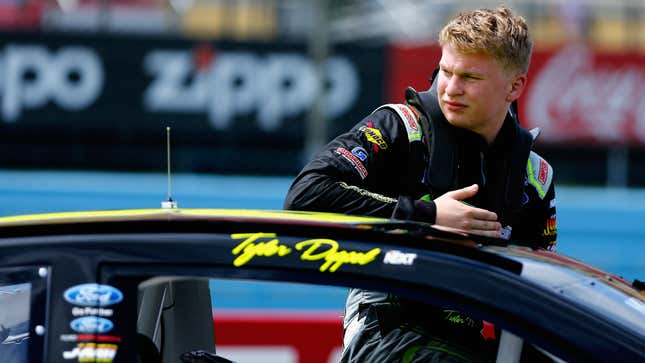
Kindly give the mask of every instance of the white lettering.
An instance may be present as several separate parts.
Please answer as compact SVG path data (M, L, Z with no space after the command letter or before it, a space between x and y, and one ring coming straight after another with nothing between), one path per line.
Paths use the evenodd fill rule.
M259 128L265 131L271 131L280 127L286 118L293 117L303 113L313 105L319 87L324 92L326 113L330 117L336 117L350 109L358 97L359 81L357 71L351 62L342 57L331 57L324 66L325 72L323 80L317 75L312 61L303 55L295 53L273 53L261 56L246 52L218 52L210 66L196 71L189 51L156 50L146 55L143 66L145 71L154 78L144 92L143 99L144 107L150 112L164 112L207 113L209 121L213 128L220 130L228 128L236 117L245 116L255 113Z
M78 338L77 334L63 334L60 336L60 340L66 342L75 342L79 339Z
M207 109L211 125L216 129L224 129L228 127L236 114L250 114L258 103L258 89L264 77L257 72L261 72L258 58L248 53L233 53L219 54L218 58L211 66L208 81L208 87L204 88L205 95L210 101Z
M33 108L44 105L47 99L46 78L49 73L46 70L49 57L46 49L38 46L10 46L6 47L5 55L6 59L6 75L4 88L3 107L3 115L6 120L10 121L14 121L20 116L22 105ZM25 80L25 74L30 71L32 76L30 80Z
M405 265L409 266L413 264L418 254L412 253L404 253L400 251L396 250L390 250L385 254L383 262L387 264L400 265Z
M23 109L33 109L41 107L51 100L65 110L76 111L91 105L99 96L104 84L104 76L102 64L99 58L93 50L81 47L64 47L56 51L50 52L46 47L37 45L10 45L6 46L3 56L3 60L0 64L2 76L0 80L0 89L2 93L1 114L5 122L15 122L21 115Z
M186 80L189 78L192 66L190 53L183 51L158 51L148 54L144 59L144 70L148 73L153 74L155 78L148 88L144 91L143 98L144 105L149 109L155 111L196 112L203 108L206 103L205 93L202 89L205 83L202 77L197 77L191 84L186 84Z
M104 76L100 59L94 51L85 48L75 47L62 48L53 60L56 71L51 73L49 90L57 90L51 94L55 101L63 108L69 110L80 110L87 107L93 103L99 96L104 84ZM77 77L76 81L72 77Z
M282 118L296 115L304 110L313 103L314 98L318 84L312 62L301 56L285 54L276 54L268 57L264 66L265 77L262 79L263 83L259 94L266 98L260 103L257 116L260 127L266 131L274 130L278 127Z
M326 73L328 78L329 86L326 95L326 102L325 107L328 111L328 116L334 118L347 111L355 101L359 92L360 82L358 75L353 65L348 59L339 57L331 57L326 64Z
M113 309L98 308L92 307L72 307L72 315L76 317L83 316L92 316L90 315L105 317L111 317L113 314Z

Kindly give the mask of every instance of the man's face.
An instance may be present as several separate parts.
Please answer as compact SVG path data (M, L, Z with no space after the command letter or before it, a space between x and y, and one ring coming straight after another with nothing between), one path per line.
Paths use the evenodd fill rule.
M455 126L473 131L483 136L489 143L493 141L503 122L510 103L519 96L526 80L525 75L514 75L507 71L491 56L484 54L462 54L447 43L442 49L442 55L437 83L439 104L442 111L449 123Z

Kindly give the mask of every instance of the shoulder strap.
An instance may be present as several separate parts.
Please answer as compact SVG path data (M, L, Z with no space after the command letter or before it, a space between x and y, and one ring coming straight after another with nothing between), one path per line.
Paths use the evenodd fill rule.
M410 143L421 140L421 130L419 122L418 123L419 118L415 111L407 105L403 104L386 104L381 106L374 111L375 112L381 109L388 108L394 110L402 121L406 128L408 139Z

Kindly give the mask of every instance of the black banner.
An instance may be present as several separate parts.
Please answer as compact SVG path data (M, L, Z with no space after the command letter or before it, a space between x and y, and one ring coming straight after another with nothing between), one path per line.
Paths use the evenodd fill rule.
M328 133L331 137L350 127L383 102L384 88L385 50L381 47L347 46L335 49L325 64L323 82L318 81L315 64L307 55L305 44L281 43L226 43L140 37L90 36L39 34L1 34L0 44L0 167L79 168L130 170L165 170L165 126L172 126L173 168L178 171L240 173L296 173L302 165L306 117L315 100L318 87L322 86L326 95L325 110L328 117Z

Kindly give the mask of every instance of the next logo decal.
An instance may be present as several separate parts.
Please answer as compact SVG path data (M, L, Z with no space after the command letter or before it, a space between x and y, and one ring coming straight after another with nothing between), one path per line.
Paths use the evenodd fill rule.
M398 250L390 250L385 254L383 262L386 264L399 265L411 266L418 255L414 253L404 253Z

